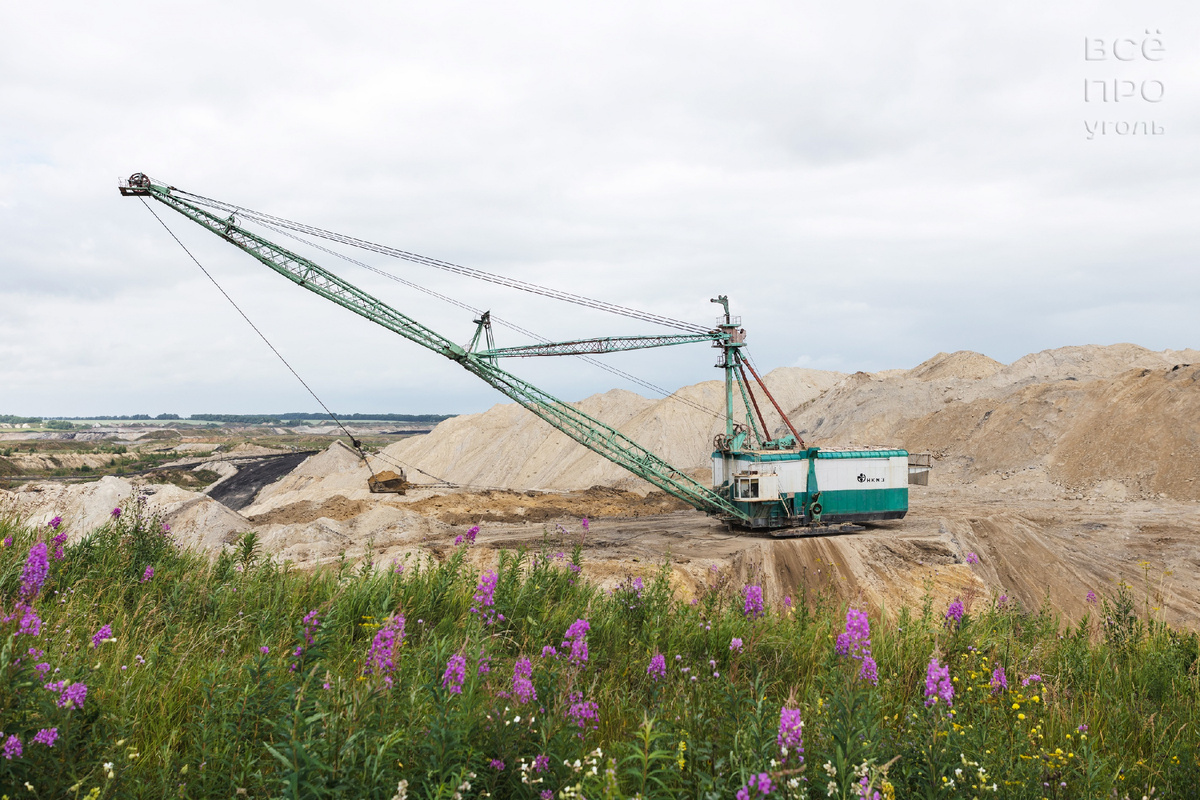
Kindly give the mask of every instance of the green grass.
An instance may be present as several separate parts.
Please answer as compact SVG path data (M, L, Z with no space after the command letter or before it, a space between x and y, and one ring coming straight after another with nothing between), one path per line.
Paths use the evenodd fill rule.
M1130 590L1121 587L1079 626L1065 627L1049 609L1027 612L979 600L958 627L947 627L940 608L898 609L885 620L871 610L871 649L879 671L878 687L857 678L859 662L834 652L847 609L829 597L798 588L791 608L769 608L759 620L744 615L742 588L717 573L693 605L673 598L665 569L610 594L589 583L581 553L502 552L493 608L474 601L480 576L465 563L465 545L443 563L341 564L307 573L263 556L251 535L213 559L176 547L135 501L119 519L66 547L32 606L42 620L40 636L17 633L24 610L4 624L0 669L0 727L23 742L23 756L0 760L0 786L13 797L300 797L393 798L402 779L408 797L619 797L731 798L757 774L767 773L774 797L858 797L862 780L884 797L1143 797L1196 797L1200 781L1197 753L1197 637L1144 618ZM7 616L14 613L29 549L52 532L0 519L0 596ZM364 674L371 642L392 615L404 615L404 636L391 674ZM933 653L950 668L955 694L952 716L941 702L925 707L925 670ZM542 656L578 618L588 620L586 663ZM805 762L776 746L782 706L801 709ZM44 683L63 680L88 685L83 708L61 708ZM530 657L537 701L523 704L513 693L514 661ZM466 678L460 694L442 685L448 662L456 654L465 658ZM580 726L569 714L572 703L596 703L599 720ZM1009 690L994 695L988 682L996 665L1006 668ZM656 652L666 656L666 677L655 681L646 670ZM32 742L37 730L53 727L60 735L52 749ZM303 617L315 609L321 619L306 641ZM115 638L93 647L92 635L107 623ZM489 626L472 607L505 616ZM540 754L549 758L544 772L530 766Z

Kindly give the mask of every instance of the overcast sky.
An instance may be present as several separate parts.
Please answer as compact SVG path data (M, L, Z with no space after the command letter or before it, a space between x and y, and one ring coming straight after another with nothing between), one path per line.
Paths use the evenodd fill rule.
M730 295L759 367L804 366L848 371L911 367L940 351L975 350L1008 363L1029 352L1073 344L1132 342L1154 349L1200 347L1196 310L1200 301L1200 6L1193 2L623 3L307 3L193 4L60 2L8 4L0 28L0 413L57 415L308 411L317 405L137 200L118 196L116 180L139 170L193 192L438 258L686 320L711 324L718 292ZM337 410L410 413L478 411L504 399L458 367L299 288L169 209L155 205L164 219L324 400ZM653 332L661 329L372 255L368 262L552 338ZM471 314L324 256L327 266L458 342L471 338ZM670 389L716 376L713 351L693 346L606 357L614 365ZM512 370L570 401L615 386L645 391L573 358L512 361ZM1086 80L1121 82L1160 101L1084 102ZM1117 134L1116 122L1155 124L1162 135ZM499 345L525 341L500 328Z

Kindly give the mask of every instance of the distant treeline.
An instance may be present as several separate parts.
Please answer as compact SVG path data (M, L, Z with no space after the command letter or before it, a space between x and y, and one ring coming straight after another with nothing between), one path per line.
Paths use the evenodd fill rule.
M153 416L146 414L122 415L103 415L44 418L50 420L144 421L162 421L183 420L243 424L293 424L300 421L327 419L328 415L320 413L291 412L280 414L193 414L185 418L177 414L165 413ZM414 423L436 423L454 416L433 414L351 413L337 415L338 419L346 421L380 421ZM42 423L43 417L22 417L0 414L0 423L20 424L25 423Z

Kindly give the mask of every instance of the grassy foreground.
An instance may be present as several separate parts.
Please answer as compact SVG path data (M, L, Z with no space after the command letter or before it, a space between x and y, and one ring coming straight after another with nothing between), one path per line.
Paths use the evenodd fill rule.
M969 607L902 609L883 621L800 589L785 606L761 608L759 593L716 574L694 604L674 600L664 570L606 593L589 584L581 552L504 552L497 570L480 575L465 563L466 540L445 563L357 564L302 573L259 554L252 535L214 559L176 547L162 525L135 501L109 524L68 546L55 529L0 518L0 635L0 792L12 797L594 798L1195 797L1200 793L1197 637L1147 619L1134 593L1122 586L1077 627L1066 627L1047 610L1027 612L994 598Z

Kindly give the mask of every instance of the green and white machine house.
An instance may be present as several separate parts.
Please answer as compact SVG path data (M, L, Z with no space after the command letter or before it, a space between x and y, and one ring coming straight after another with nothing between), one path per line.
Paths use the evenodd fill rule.
M903 518L908 510L909 453L901 449L826 449L811 447L798 450L717 450L712 453L713 489L727 497L749 520L748 527L779 528L788 524L815 525L849 523Z

